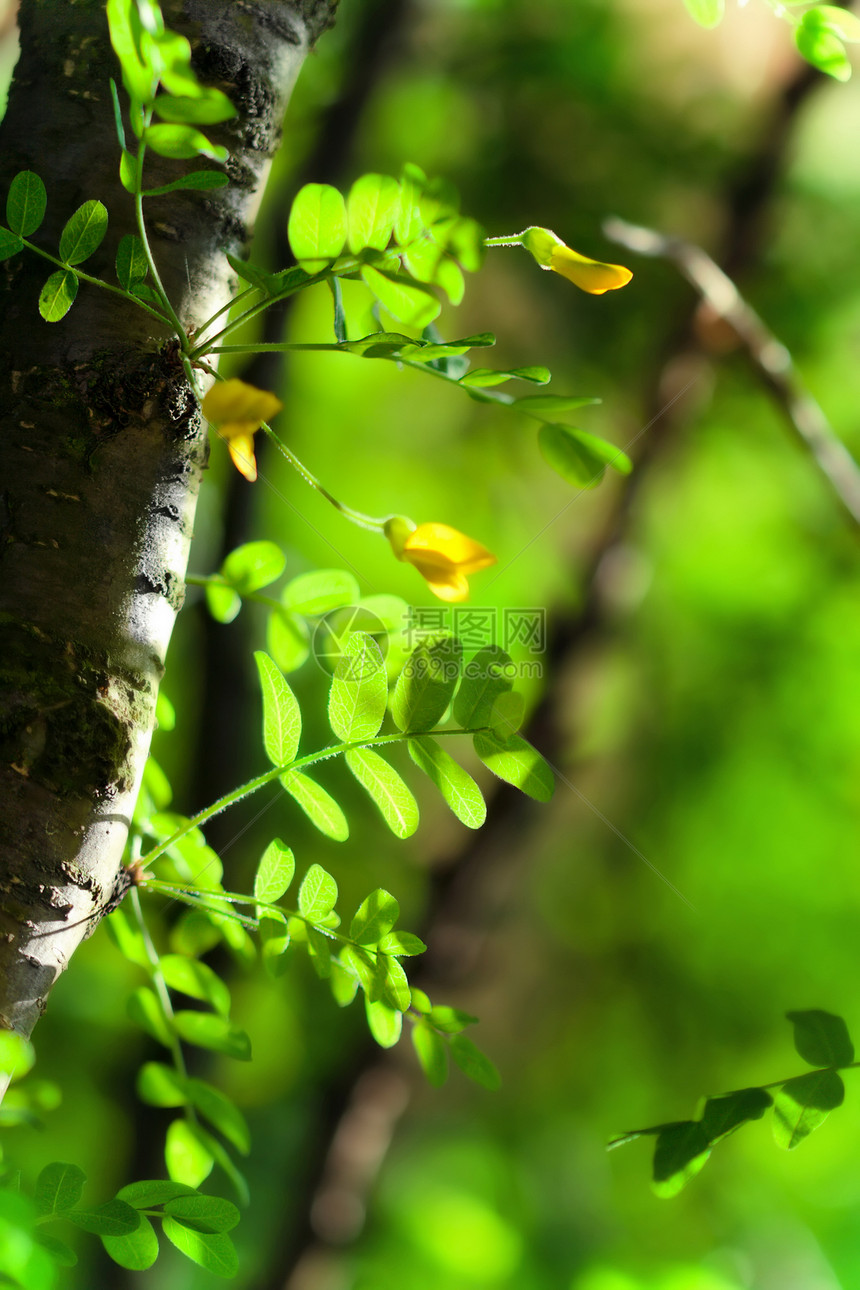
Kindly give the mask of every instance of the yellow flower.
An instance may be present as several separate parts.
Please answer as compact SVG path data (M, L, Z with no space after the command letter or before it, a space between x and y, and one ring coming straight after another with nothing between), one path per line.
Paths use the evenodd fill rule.
M461 601L467 598L469 591L467 576L495 563L497 558L478 542L448 525L436 522L425 523L416 527L406 517L398 516L388 520L385 525L385 532L398 559L413 565L426 580L432 592L440 599L451 602Z
M520 235L522 244L534 257L542 268L557 272L587 293L597 295L625 286L633 276L630 270L623 266L596 261L580 254L567 246L549 229L534 227L526 230Z
M257 479L257 471L253 443L254 433L284 406L274 394L257 388L238 379L232 379L214 384L202 401L202 411L207 420L217 428L219 436L227 442L232 461L241 474L252 483Z

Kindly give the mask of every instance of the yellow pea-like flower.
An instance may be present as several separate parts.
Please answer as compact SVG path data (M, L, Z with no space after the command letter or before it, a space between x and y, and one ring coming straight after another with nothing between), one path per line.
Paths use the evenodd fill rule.
M559 273L587 293L597 295L623 287L632 279L632 272L624 266L596 261L579 253L566 245L549 229L533 227L524 231L520 236L521 243L531 253L542 268Z
M237 378L214 384L202 401L202 411L207 420L215 427L220 437L226 441L234 465L250 483L258 477L253 442L254 435L264 421L268 421L283 407L283 403L272 392L261 390Z
M388 519L385 530L397 558L414 566L427 582L432 592L443 601L456 602L466 599L469 593L468 575L490 566L496 562L496 557L478 542L450 526L437 522L430 522L415 526L403 516Z

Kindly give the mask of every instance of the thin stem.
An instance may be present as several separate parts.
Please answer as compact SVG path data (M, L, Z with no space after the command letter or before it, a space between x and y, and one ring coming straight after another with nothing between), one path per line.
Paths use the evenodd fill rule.
M257 592L244 592L235 588L230 588L237 591L242 599L262 604L271 609L282 611L285 606L278 600L273 597L267 596ZM186 584L204 587L210 586L231 587L231 584L219 576L206 576L186 575L185 580Z
M485 247L508 246L515 246L522 245L522 234L518 235L487 238L483 239Z
M446 736L481 733L489 727L474 728L459 728L378 735L370 739L344 742L305 756L265 772L228 793L209 806L200 811L172 835L160 843L142 858L141 866L149 866L185 836L218 814L282 776L353 750L382 746L422 736Z
M263 423L261 427L269 436L279 451L303 479L308 484L318 492L345 517L358 526L370 531L380 533L384 531L386 518L377 518L368 516L346 505L333 496L322 484L283 443L267 423Z
M183 354L187 355L189 350L189 340L184 328L173 308L162 283L148 239L143 212L142 183L143 163L146 149L145 131L151 120L153 110L149 108L145 113L143 132L138 149L134 199L136 222L156 291L162 301L170 321L177 333Z
M216 312L199 327L198 332L198 345L202 342L203 335L208 327L218 318L224 313L228 311L244 299L255 292L263 289L254 285L250 285L233 297L226 303L219 308Z

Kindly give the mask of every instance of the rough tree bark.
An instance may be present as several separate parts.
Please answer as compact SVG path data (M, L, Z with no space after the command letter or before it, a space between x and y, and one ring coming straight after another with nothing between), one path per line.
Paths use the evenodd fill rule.
M180 606L197 494L208 451L199 411L167 336L156 334L157 322L123 301L84 283L69 315L60 324L43 323L37 311L38 292L53 266L26 251L0 265L0 1026L29 1035L55 980L118 888L122 850L152 732L155 700L173 622ZM286 102L306 52L333 17L338 0L168 0L163 6L167 25L189 36L199 77L229 94L240 116L206 133L228 146L230 186L210 193L180 192L149 201L151 240L164 285L186 329L196 327L227 300L231 284L224 250L241 251L279 135ZM110 234L85 269L110 281L118 239L134 230L132 199L120 185L108 78L119 74L108 40L102 0L24 0L20 18L22 50L0 134L0 195L18 170L34 169L48 185L48 216L34 239L54 254L64 221L86 199L100 198L110 211ZM146 186L169 182L187 165L150 158Z

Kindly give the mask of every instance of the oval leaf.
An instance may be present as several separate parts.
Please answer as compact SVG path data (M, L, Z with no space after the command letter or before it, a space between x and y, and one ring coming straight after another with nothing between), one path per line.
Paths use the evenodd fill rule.
M479 733L474 736L474 746L479 757L490 770L500 778L536 800L543 802L549 801L554 791L554 776L549 766L536 750L521 737L516 734L504 742L492 734Z
M347 639L333 677L328 704L329 721L334 732L344 743L371 738L378 733L385 715L388 695L388 683L381 652L375 640L365 633L357 632Z
M285 845L281 840L276 838L268 845L259 863L254 882L253 893L256 899L272 903L276 902L286 892L292 881L295 870L295 862L292 850Z
M254 656L257 664L263 695L263 741L266 754L275 766L286 766L294 759L298 746L301 733L301 714L297 700L274 661L264 651L256 651Z
M400 908L396 899L382 888L377 888L361 904L351 922L349 930L349 938L365 946L376 946L382 937L393 929L400 915Z
M345 841L349 835L349 826L346 817L337 802L318 784L307 776L297 771L293 771L281 777L281 784L320 832L336 841Z
M460 677L462 646L458 638L445 635L422 640L406 662L396 684L391 705L392 718L402 731L427 731L435 726L448 708Z
M39 228L43 220L46 208L47 200L45 185L39 176L30 170L18 172L11 182L7 198L6 208L7 222L12 232L27 237Z
M269 541L257 541L244 544L230 552L223 563L220 572L224 579L242 595L254 592L270 584L280 577L286 565L286 555L276 543Z
M249 1061L251 1057L251 1046L249 1037L243 1030L229 1022L226 1018L207 1012L179 1011L174 1014L174 1023L178 1035L188 1043L225 1054L238 1060Z
M46 322L56 322L62 319L71 307L75 299L78 288L78 277L74 272L67 270L59 270L50 275L42 289L38 302L39 312Z
M59 246L60 258L67 264L71 265L81 263L94 253L104 238L108 225L108 214L104 205L99 201L90 200L79 207L67 222L61 234Z
M816 1067L848 1067L854 1062L854 1047L848 1032L846 1022L840 1017L818 1009L802 1011L792 1011L785 1015L793 1023L795 1048L803 1060Z
M408 747L411 758L433 782L456 817L469 828L476 829L482 826L486 818L486 805L480 790L473 778L434 740L428 736L408 740Z
M377 805L390 829L402 840L414 834L419 822L419 813L417 803L407 786L395 770L381 757L371 749L356 749L345 753L345 759L350 770Z
M314 864L308 870L299 890L298 905L300 914L310 922L319 923L330 913L336 903L338 892L337 884L332 876L318 864Z
M346 206L349 234L349 249L355 255L366 249L384 250L388 244L400 211L400 184L390 176L375 174L367 174L355 181L350 190Z
M139 1226L135 1231L116 1236L102 1235L102 1243L107 1253L114 1262L127 1269L135 1271L145 1270L153 1265L157 1258L159 1251L158 1239L155 1230L147 1217L141 1214Z
M844 1085L840 1076L833 1070L822 1070L811 1072L788 1081L779 1088L774 1096L773 1132L777 1144L787 1150L792 1150L806 1137L823 1123L831 1110L841 1105L844 1098Z
M423 328L429 325L441 312L441 302L432 292L382 273L370 266L364 265L361 270L361 277L385 310L395 319L408 326Z
M43 1168L37 1179L34 1196L36 1210L39 1215L59 1214L73 1209L80 1199L86 1179L85 1173L76 1165L60 1162L53 1162Z
M163 1231L173 1245L192 1261L215 1275L227 1278L235 1276L238 1270L238 1259L235 1248L229 1236L224 1233L207 1233L193 1230L166 1215L163 1221Z
M291 250L303 269L312 274L320 272L341 254L346 241L347 225L346 207L341 193L334 187L324 184L306 184L296 195L289 216L287 232Z

